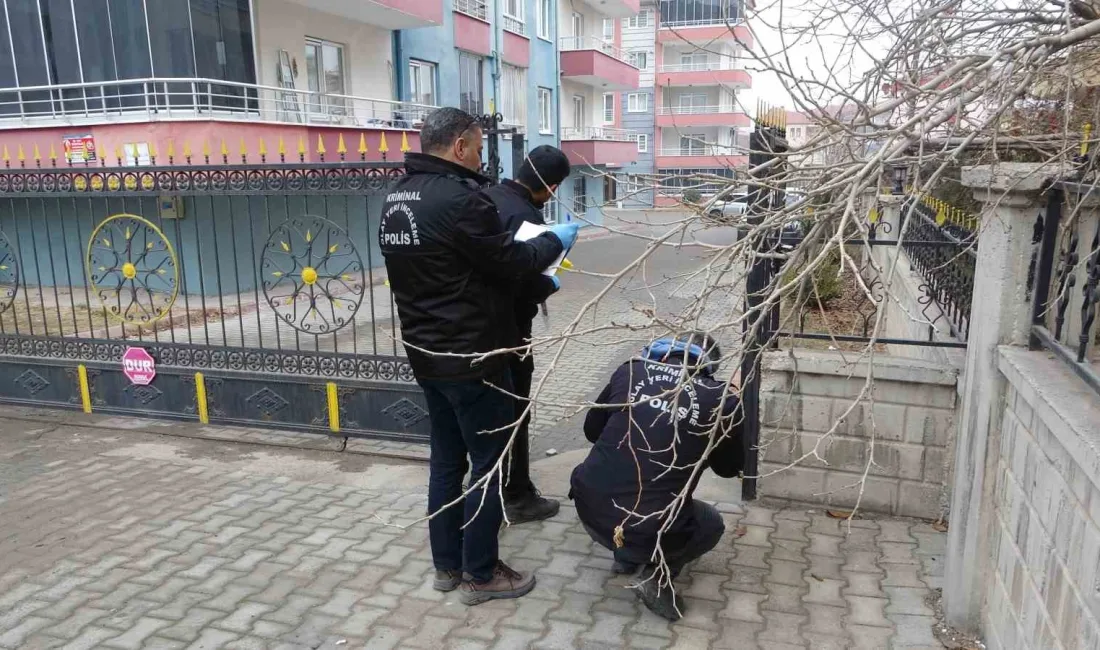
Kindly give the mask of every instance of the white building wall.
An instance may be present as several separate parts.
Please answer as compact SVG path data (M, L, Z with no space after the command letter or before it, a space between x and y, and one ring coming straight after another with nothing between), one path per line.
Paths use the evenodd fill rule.
M630 27L630 18L624 18L621 22L622 29L621 46L625 52L644 51L648 53L647 67L640 70L639 80L641 88L648 88L654 86L655 81L656 27L657 15L652 7L642 7L641 13L648 14L648 25L644 27Z
M391 31L383 28L314 10L283 0L254 0L259 76L259 84L278 87L278 52L285 49L297 64L298 73L294 80L295 88L308 91L308 81L305 64L305 46L307 37L329 41L344 45L347 94L355 96L394 100Z

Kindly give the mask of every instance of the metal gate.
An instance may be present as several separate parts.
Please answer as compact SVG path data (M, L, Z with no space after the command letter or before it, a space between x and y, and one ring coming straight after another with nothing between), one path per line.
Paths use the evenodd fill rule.
M977 218L963 213L942 202L927 196L905 196L901 201L901 229L905 235L898 240L880 237L891 233L891 223L879 221L877 206L868 209L864 226L867 236L853 235L841 243L860 248L863 255L859 271L876 300L868 300L856 332L847 334L807 331L804 311L781 321L781 311L790 307L769 298L784 269L784 255L804 242L805 231L779 226L752 234L753 261L746 279L744 314L754 315L743 320L742 394L744 459L743 499L756 499L759 475L761 356L767 348L777 348L781 339L825 340L846 343L965 348L969 327L971 299L977 255ZM920 304L929 326L927 339L870 337L883 283L872 272L869 253L876 246L900 246L905 252L914 271L920 276ZM783 112L763 110L750 137L750 169L763 169L750 179L749 207L746 219L750 226L761 226L769 215L787 205L783 184L788 146ZM944 320L954 340L935 340L937 321ZM892 193L903 195L904 172L899 170ZM792 323L796 326L783 328L783 323Z
M165 165L150 151L150 166L61 167L55 158L24 161L22 150L0 170L0 402L79 409L89 412L126 414L408 440L426 440L428 432L427 410L399 343L394 306L382 274L376 233L386 186L401 173L400 163L365 161L365 149L351 162L341 135L337 161L326 161L322 141L317 153L323 162L306 163L302 144L298 162L289 162L281 144L277 162L269 163L261 141L260 164L250 164L243 149L240 164L231 164L224 142L217 160L169 151Z

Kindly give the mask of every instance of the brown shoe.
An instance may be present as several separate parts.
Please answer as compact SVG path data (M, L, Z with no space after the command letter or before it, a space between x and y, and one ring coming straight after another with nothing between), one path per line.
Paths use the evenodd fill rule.
M450 592L457 588L462 583L462 572L458 570L436 570L433 584L433 588L438 591L445 592Z
M490 579L487 583L478 584L471 580L464 580L460 589L460 600L467 605L474 605L495 599L512 599L522 597L531 591L535 585L535 578L533 573L523 574L512 569L499 560Z

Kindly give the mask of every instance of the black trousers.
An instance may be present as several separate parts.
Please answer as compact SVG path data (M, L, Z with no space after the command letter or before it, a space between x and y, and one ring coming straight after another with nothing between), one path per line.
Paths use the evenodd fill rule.
M530 418L529 413L520 423L515 441L512 447L510 461L507 466L507 480L503 491L505 501L510 503L518 501L531 494L535 489L530 477L530 457L529 430ZM525 359L513 356L510 361L510 365L514 394L521 398L529 398L534 370L534 359L529 356ZM524 399L516 399L514 419L519 417L528 409L529 403Z
M691 513L695 525L693 533L681 546L671 547L666 540L662 545L665 558L673 576L677 577L685 565L697 559L714 548L719 542L724 532L725 528L721 515L714 506L704 502L693 500ZM628 564L636 564L632 559L621 557L610 536L597 530L582 520L582 524L593 540L613 552L616 560Z

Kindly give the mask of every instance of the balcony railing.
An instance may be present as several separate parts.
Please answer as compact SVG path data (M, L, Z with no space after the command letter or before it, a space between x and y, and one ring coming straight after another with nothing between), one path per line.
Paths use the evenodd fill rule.
M505 15L503 17L503 27L505 30L522 36L526 34L524 22L511 16Z
M690 115L713 114L729 114L743 112L732 106L722 106L714 105L712 106L661 106L657 108L657 114L662 115Z
M454 0L453 7L454 11L482 20L487 20L488 13L486 0Z
M173 120L216 119L294 124L333 125L384 128L417 129L433 106L385 99L369 98L201 78L148 78L131 80L12 88L0 88L0 126L35 126L56 123L135 122Z
M669 73L718 71L723 70L732 70L739 69L732 65L716 60L707 60L709 61L696 62L685 64L675 64L661 65L658 72Z
M637 132L632 130L627 129L604 127L567 127L562 129L562 141L596 140L613 141L624 142L637 142Z
M669 29L689 27L708 27L734 25L738 25L744 22L743 18L739 16L731 16L727 18L717 17L661 21L660 27L664 29Z
M572 51L595 50L602 52L607 55L629 65L632 65L628 59L625 52L618 48L611 42L596 37L588 36L574 36L560 38L560 51Z
M658 150L657 155L662 156L681 156L685 157L690 156L743 156L748 154L748 148L729 145L699 145L687 147L666 147Z

